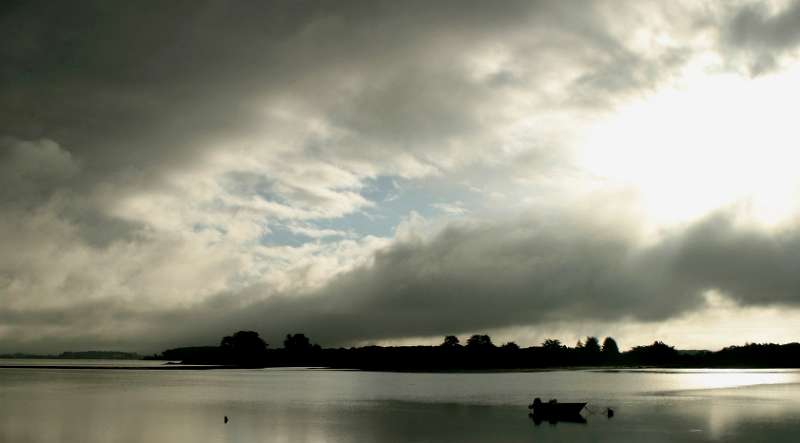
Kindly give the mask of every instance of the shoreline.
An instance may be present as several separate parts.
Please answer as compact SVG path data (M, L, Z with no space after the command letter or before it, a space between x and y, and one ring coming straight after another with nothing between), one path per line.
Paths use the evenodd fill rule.
M0 369L69 369L92 370L202 370L225 369L247 369L238 367L211 365L188 365L172 364L174 365L152 366L117 366L95 365L0 365Z
M789 370L798 370L800 367L705 367L647 366L605 366L530 368L500 369L456 369L446 370L424 369L413 370L395 369L386 369L319 367L276 366L264 367L248 367L217 365L185 365L176 363L157 366L121 366L99 365L0 365L0 369L60 369L97 370L218 370L245 369L301 369L308 370L349 371L398 373L461 374L523 373L569 371L586 371L613 372L633 370L772 370L778 369Z

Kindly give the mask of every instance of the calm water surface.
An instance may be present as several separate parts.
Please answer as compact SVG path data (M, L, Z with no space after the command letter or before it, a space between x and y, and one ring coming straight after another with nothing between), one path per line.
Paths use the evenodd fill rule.
M439 374L390 373L291 369L189 371L46 369L0 369L0 442L408 442L479 442L584 441L588 442L691 441L797 441L800 430L800 370L561 371L519 373ZM535 425L527 416L527 405L535 395L565 401L589 401L585 424L567 423ZM610 420L600 413L606 407L615 408L616 416ZM223 424L225 414L231 422Z

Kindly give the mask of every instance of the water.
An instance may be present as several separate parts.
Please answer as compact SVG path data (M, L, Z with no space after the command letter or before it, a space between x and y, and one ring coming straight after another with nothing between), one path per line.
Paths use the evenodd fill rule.
M585 441L589 442L664 441L794 441L800 426L800 370L563 371L516 373L421 374L291 369L189 371L49 369L0 369L0 442L370 442L476 442ZM586 424L568 423L535 425L527 416L527 405L535 395L567 401L590 401ZM605 407L613 407L617 415L610 420L599 413ZM231 421L223 424L225 414Z

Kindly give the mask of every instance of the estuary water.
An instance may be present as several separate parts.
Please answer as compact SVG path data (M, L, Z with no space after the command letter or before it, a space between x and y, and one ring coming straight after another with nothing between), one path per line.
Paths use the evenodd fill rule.
M221 370L152 370L144 368L125 370L97 369L0 369L0 442L171 442L493 442L572 441L598 442L681 441L706 442L796 441L800 432L800 370L593 370L499 373L394 373L308 369ZM589 402L584 423L535 424L527 415L527 406L534 396ZM610 406L616 413L610 420L602 413Z

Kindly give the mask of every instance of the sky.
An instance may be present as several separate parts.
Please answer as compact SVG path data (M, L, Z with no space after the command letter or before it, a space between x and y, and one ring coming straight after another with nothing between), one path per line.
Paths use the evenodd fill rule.
M278 348L285 333L303 332L324 346L439 343L444 335L490 334L495 342L532 346L551 336L570 344L587 335L615 337L622 349L662 340L683 349L716 349L736 343L797 341L800 316L800 156L794 110L800 91L800 1L739 2L695 1L404 1L228 1L98 2L6 1L0 7L0 327L0 352L56 352L109 348L150 353L177 346L212 344L236 330L253 329Z

